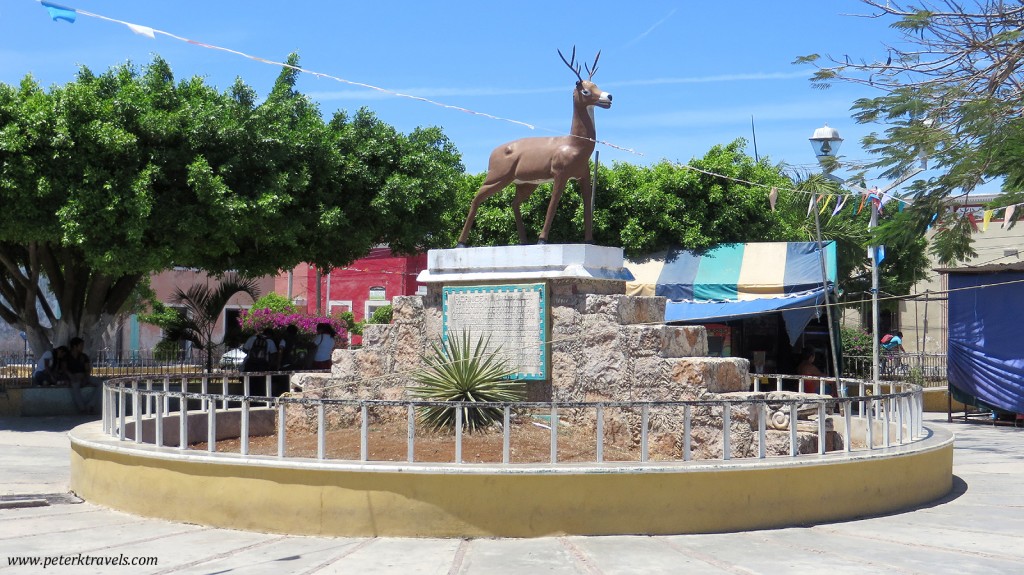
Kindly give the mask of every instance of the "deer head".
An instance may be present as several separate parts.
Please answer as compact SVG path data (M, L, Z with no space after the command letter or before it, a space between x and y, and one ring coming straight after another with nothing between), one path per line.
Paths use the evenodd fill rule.
M610 108L612 101L611 94L603 92L593 83L592 79L597 70L597 65L601 54L599 50L592 65L583 64L589 76L585 81L582 77L580 64L575 61L575 45L568 61L561 52L557 50L561 59L574 73L578 79L575 87L574 100L587 106L596 105L605 109Z

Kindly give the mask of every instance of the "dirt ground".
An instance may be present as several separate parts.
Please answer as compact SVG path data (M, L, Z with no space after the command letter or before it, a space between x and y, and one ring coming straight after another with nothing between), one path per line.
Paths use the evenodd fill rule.
M550 463L550 430L544 422L527 419L512 423L510 439L510 459L512 463ZM407 428L404 422L370 424L368 431L368 459L372 461L407 461ZM557 457L560 462L596 462L596 437L592 430L587 431L560 422L558 429ZM500 463L502 459L502 434L500 428L492 428L484 432L464 433L462 440L462 461L468 463ZM455 437L453 433L433 432L417 426L415 438L415 462L455 462ZM326 458L331 459L358 460L360 455L360 436L358 427L331 430L326 433ZM317 434L306 431L289 429L286 436L286 456L315 458L317 454ZM640 461L640 446L626 445L628 438L610 440L606 437L603 453L605 461ZM251 437L249 444L250 454L277 456L277 435L271 436ZM240 439L220 440L216 445L216 452L240 452ZM673 457L658 452L652 443L650 459L655 460L681 459L681 453ZM206 443L192 445L192 449L207 450Z
M551 434L548 417L524 414L512 418L510 437L510 463L549 463ZM368 427L368 461L407 462L407 424L405 418L372 419ZM560 419L558 427L557 461L561 462L584 463L596 462L596 431L593 425L575 425ZM447 431L432 431L417 423L414 440L414 462L451 463L455 461L455 434ZM462 463L502 463L502 434L499 424L485 430L472 433L464 432L462 438ZM640 462L641 456L638 434L630 434L622 424L606 418L603 452L604 462ZM325 454L327 459L354 461L360 459L360 431L357 419L347 424L329 425L325 440ZM284 451L287 457L317 458L317 439L315 429L288 425ZM652 431L648 441L649 461L679 461L683 459L680 433L657 433ZM693 459L720 458L721 447L718 431L710 434L693 432L691 449ZM249 453L253 455L277 456L278 436L250 436ZM771 431L768 438L775 437L770 454L789 455L788 432ZM217 441L216 452L240 454L240 440L236 438ZM817 452L816 434L802 433L801 453ZM733 457L757 456L752 453L740 454L734 444ZM207 451L206 442L193 445L191 449ZM828 449L841 449L841 444L830 445Z

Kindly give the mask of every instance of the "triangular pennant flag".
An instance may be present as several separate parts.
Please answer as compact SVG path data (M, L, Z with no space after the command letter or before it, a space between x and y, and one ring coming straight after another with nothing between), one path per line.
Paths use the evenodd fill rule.
M1006 207L1006 208L1001 227L1007 227L1008 222L1012 227L1014 212L1017 205L1011 205Z
M875 263L879 265L883 262L886 256L885 245L875 247L877 256Z
M866 202L868 198L869 194L865 193L863 195L862 193L862 198L860 203L859 206L855 212L855 215L859 214L862 209L863 209Z
M876 210L881 214L882 208L882 202L878 193L877 187L874 187L869 195L869 198Z
M898 202L897 210L900 214L901 213L903 212L906 205L906 202L901 199Z
M836 206L832 212L832 216L836 216L841 210L845 206L848 196L844 195L839 195L837 201Z
M154 29L149 27L129 23L125 23L130 30L136 34L146 36L152 39L155 39Z
M771 209L774 213L778 195L778 191L776 187L772 187L769 194L769 201Z
M75 9L63 6L43 0L40 2L44 8L45 7L53 21L64 20L70 23L74 23L76 20L77 14Z
M989 225L993 214L993 210L985 210L983 213L983 217L982 232L987 231Z
M821 194L818 198L819 206L819 213L823 214L828 210L827 205L831 202L832 196L830 195Z
M966 216L974 231L974 232L978 232L979 230L976 219L972 213L967 213Z
M932 226L935 222L939 214L937 212L935 213L934 213L929 223L926 228L926 233L930 230Z
M815 202L815 196L812 194L809 201L807 212L807 216L810 217L812 214L814 208Z

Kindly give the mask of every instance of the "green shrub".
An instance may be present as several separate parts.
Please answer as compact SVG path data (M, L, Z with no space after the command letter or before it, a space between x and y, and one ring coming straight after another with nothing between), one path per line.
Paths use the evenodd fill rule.
M251 309L255 310L268 309L274 312L288 314L293 314L299 312L296 307L287 297L274 292L270 292L256 300L253 304Z
M841 327L842 352L844 356L861 356L870 357L872 354L872 349L873 343L871 334L861 328Z
M333 317L334 317L344 323L348 332L357 335L362 335L361 326L359 328L359 332L355 331L358 324L355 320L353 312L349 311L335 313Z
M390 324L393 316L393 309L391 305L387 305L375 309L373 313L366 323L373 324Z
M471 346L468 333L457 335L451 334L440 346L432 343L432 352L422 358L427 367L413 375L418 385L408 387L408 392L414 398L428 401L497 402L522 401L525 397L525 386L520 382L508 378L516 372L507 366L506 362L489 349L489 338L480 337L475 346ZM463 410L463 425L470 433L491 425L503 417L503 410L495 407L475 408L466 406ZM419 409L420 420L431 429L455 429L455 408L440 406L427 406Z
M868 358L872 357L872 335L861 328L842 327L840 332L843 358L853 357ZM866 361L864 359L854 360L844 359L843 363L844 375L852 377L865 377L870 376L871 372L870 360Z
M154 359L158 361L170 362L171 361L178 361L182 359L182 351L180 342L169 340L162 340L156 344L153 350Z

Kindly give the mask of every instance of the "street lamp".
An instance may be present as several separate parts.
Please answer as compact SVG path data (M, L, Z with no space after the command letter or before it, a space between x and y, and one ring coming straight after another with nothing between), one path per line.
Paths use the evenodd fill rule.
M809 139L815 154L820 163L825 161L825 158L834 158L843 140L836 129L829 127L826 123L823 127L816 129L813 134Z
M818 160L828 177L842 185L846 185L846 181L831 174L831 169L835 166L834 159L843 140L836 129L831 128L826 123L823 127L816 129L809 140ZM872 377L875 393L879 392L879 345L880 337L878 333L879 317L878 299L879 285L877 253L877 246L872 246L867 249L871 263L872 289L872 333L873 337L872 356ZM872 201L869 228L873 228L877 225L878 211L876 203ZM820 247L820 226L817 207L815 202L815 221L818 234ZM860 187L861 192L868 191Z
M837 349L835 337L833 330L834 325L829 300L829 292L824 249L821 234L820 217L817 202L817 194L812 194L813 208L816 234L825 298L826 317L828 324L829 343L831 348L835 378L836 391L838 395L845 396L845 389L839 390L840 375L839 370L841 350ZM812 147L819 162L828 176L835 179L829 172L834 164L834 158L843 140L837 131L826 124L821 128L816 129L810 140Z

